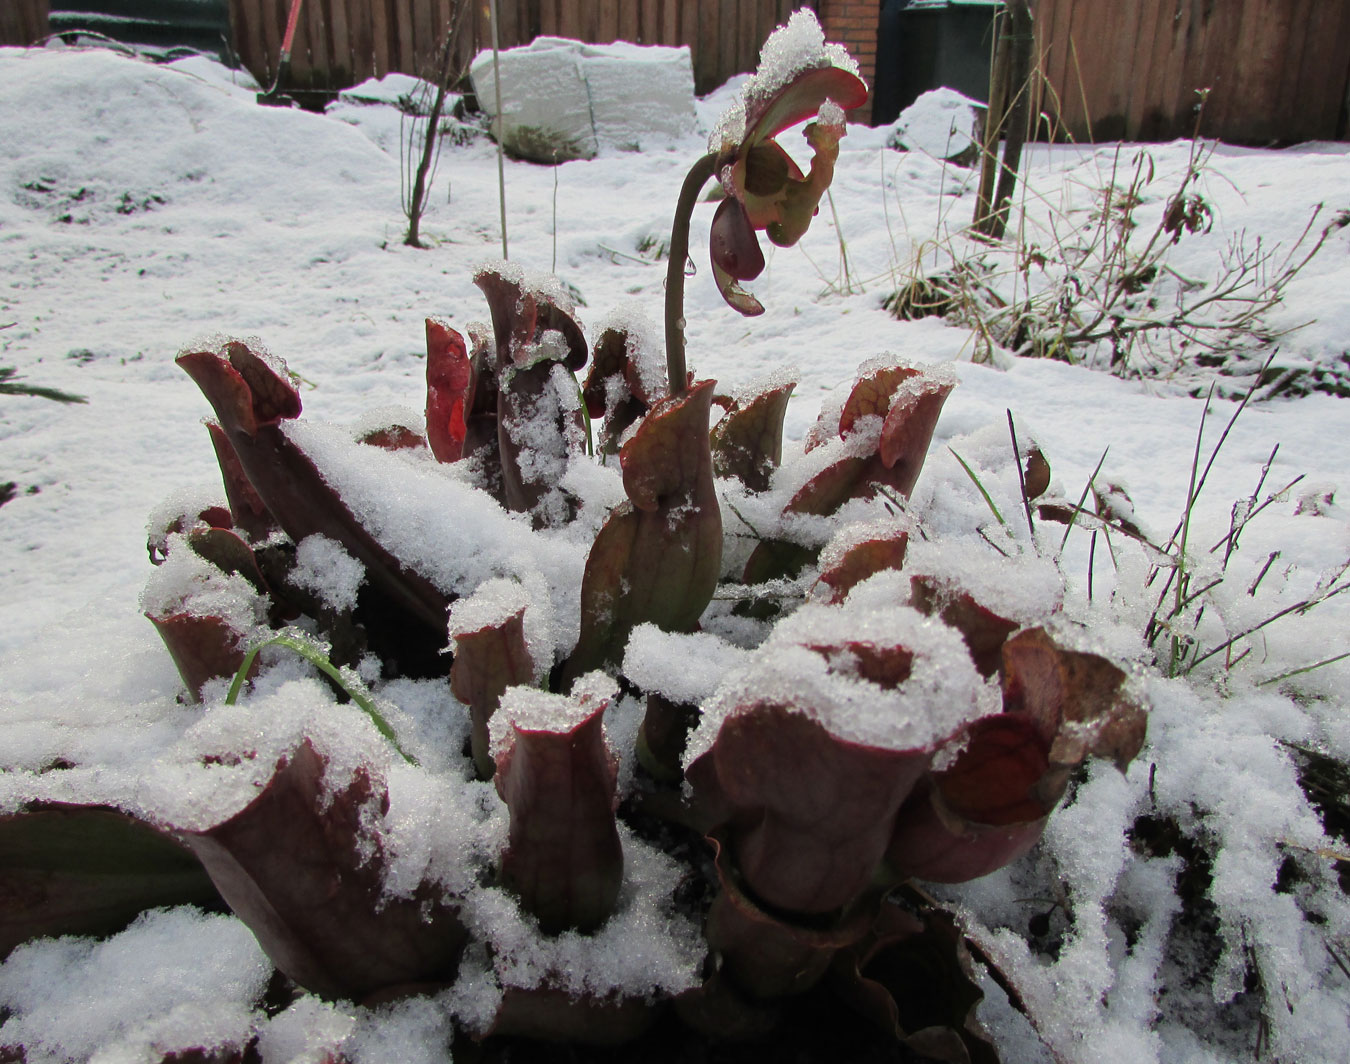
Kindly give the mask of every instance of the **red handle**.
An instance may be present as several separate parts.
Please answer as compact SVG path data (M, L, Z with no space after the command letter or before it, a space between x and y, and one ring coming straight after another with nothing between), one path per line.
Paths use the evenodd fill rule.
M288 18L281 51L283 60L289 57L298 21L302 0L291 0Z

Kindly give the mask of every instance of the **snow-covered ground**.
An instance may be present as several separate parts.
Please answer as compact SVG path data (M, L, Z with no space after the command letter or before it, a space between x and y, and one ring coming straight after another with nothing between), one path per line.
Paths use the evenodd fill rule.
M421 408L424 383L424 316L441 315L459 327L488 315L472 269L501 254L495 152L486 138L444 149L419 250L401 245L399 110L387 104L336 103L325 115L256 106L256 86L204 58L159 66L103 51L0 49L0 360L29 382L85 395L87 406L0 394L0 481L18 485L0 515L0 813L44 792L40 770L60 758L83 769L81 796L122 795L122 777L172 745L189 725L172 665L141 611L147 515L172 493L219 483L200 393L172 361L182 349L224 336L257 337L302 376L306 417L345 424L379 407ZM1350 595L1290 615L1234 647L1251 653L1227 673L1220 654L1187 679L1166 680L1145 666L1140 634L1153 603L1141 580L1148 558L1120 543L1117 575L1099 542L1088 601L1089 536L1076 531L1062 557L1074 616L1091 624L1102 651L1135 663L1153 702L1149 744L1125 777L1098 765L1028 859L951 894L1018 982L1039 1034L991 987L987 1014L1007 1061L1233 1061L1266 1058L1301 1062L1350 1060L1350 979L1331 951L1350 955L1350 903L1336 883L1335 852L1297 781L1294 745L1350 763L1350 660L1260 685L1350 650ZM962 382L947 403L913 504L921 517L983 512L950 447L981 469L1004 513L1018 514L1015 477L997 476L1008 416L1045 451L1060 493L1075 501L1108 445L1101 478L1127 487L1140 526L1163 542L1183 512L1205 400L1192 397L1194 378L1131 380L1059 362L997 356L992 364L972 364L973 333L933 318L899 324L880 305L935 242L959 246L975 200L968 173L885 148L887 131L853 127L844 141L828 205L798 248L774 251L755 291L768 313L744 320L722 305L706 262L710 205L696 210L686 312L690 368L732 390L793 366L799 382L786 427L795 442L863 360L883 352L950 365ZM444 1019L425 1001L377 1011L306 1001L269 1021L257 1005L269 966L235 920L181 911L155 914L108 943L68 940L23 948L0 968L0 1046L26 1041L35 1060L134 1060L146 1045L221 1044L257 1029L264 1060L285 1061L345 1039L349 1059L444 1059ZM1319 394L1250 404L1236 421L1204 485L1188 534L1203 553L1227 534L1233 504L1250 496L1273 447L1280 444L1260 497L1304 477L1252 522L1199 631L1210 646L1340 580L1350 552L1350 404ZM511 262L558 275L585 300L578 314L592 339L613 311L660 319L664 269L645 248L666 236L678 188L727 95L698 103L704 134L640 153L615 152L553 168L507 162L505 184ZM1177 247L1178 272L1197 277L1237 233L1291 247L1317 204L1350 209L1350 144L1313 144L1277 152L1219 147L1201 178L1215 224ZM1350 356L1350 230L1339 231L1291 285L1274 324L1313 323L1282 339L1282 358L1329 366ZM1024 223L1035 236L1041 205L1084 216L1117 157L1115 148L1031 147ZM1175 885L1183 859L1126 838L1143 815L1172 822L1209 848L1211 920L1201 927ZM1156 220L1192 146L1149 146L1159 181L1139 212ZM1235 408L1217 399L1205 419L1203 463ZM1027 920L1052 909L1051 931L1028 946ZM1053 554L1063 531L1041 526L1042 545ZM1246 592L1273 552L1280 553L1254 594Z

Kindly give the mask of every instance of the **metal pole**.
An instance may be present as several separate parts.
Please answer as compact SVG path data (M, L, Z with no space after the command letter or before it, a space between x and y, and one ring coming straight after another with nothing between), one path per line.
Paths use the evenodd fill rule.
M504 125L500 80L497 0L490 0L490 16L492 37L494 85L497 128L497 145L500 219L503 259L509 261L505 200L504 167L504 154L502 144L502 137Z

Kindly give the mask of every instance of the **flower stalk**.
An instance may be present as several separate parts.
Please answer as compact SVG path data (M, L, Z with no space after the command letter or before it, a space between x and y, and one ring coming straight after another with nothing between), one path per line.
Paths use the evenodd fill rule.
M686 175L677 201L669 246L665 301L665 335L669 391L672 396L683 394L687 386L687 372L685 358L685 338L684 299L686 266L689 256L689 232L693 209L705 184L717 171L718 153L708 153L696 162Z

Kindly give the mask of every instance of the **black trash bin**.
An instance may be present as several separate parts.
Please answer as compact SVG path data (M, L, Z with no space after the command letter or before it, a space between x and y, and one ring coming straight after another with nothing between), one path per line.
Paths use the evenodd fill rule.
M988 101L990 64L996 17L1002 6L1002 0L882 0L879 28L872 125L889 124L924 91L947 86L983 103Z

